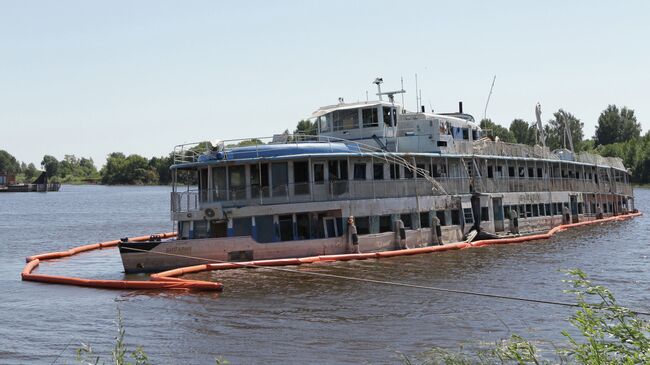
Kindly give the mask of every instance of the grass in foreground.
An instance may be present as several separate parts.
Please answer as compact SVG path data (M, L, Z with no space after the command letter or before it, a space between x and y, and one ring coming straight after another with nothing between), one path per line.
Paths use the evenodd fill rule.
M610 290L603 286L592 284L585 273L579 270L566 271L572 278L564 281L571 285L571 289L566 292L575 294L580 308L567 321L580 332L579 336L573 336L565 329L561 333L567 340L565 347L557 348L554 359L544 358L537 347L529 341L518 335L513 335L509 339L500 341L491 348L474 353L470 353L461 349L455 352L439 348L433 348L414 359L403 357L404 364L440 365L455 365L478 364L486 365L509 364L556 364L615 365L650 364L650 322L640 318L632 311L618 304Z

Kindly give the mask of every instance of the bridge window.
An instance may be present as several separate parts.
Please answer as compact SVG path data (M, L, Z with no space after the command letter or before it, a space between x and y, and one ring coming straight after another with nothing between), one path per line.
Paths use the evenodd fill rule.
M330 130L330 120L329 115L323 115L318 118L318 122L320 127L320 131L323 132L329 132Z
M379 124L378 113L377 108L374 108L370 109L362 109L362 116L363 126L364 128L371 127L377 127Z
M390 107L383 107L383 119L385 124L389 126L396 126L397 122L396 121L396 114L394 109Z
M354 129L359 127L358 118L358 109L350 109L348 110L337 110L332 113L333 127L334 131Z

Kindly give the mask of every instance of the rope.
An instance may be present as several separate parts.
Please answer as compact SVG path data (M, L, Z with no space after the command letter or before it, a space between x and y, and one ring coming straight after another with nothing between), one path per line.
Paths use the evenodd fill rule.
M278 267L262 266L253 264L232 262L178 254L158 252L153 252L157 254L185 258L215 263L224 263L233 264L244 268L265 269L274 271L287 272L297 274L307 275L332 278L377 284L435 291L500 299L550 305L570 307L580 307L582 305L575 303L547 300L504 295L471 291L445 288L398 282L346 276L333 274L304 271ZM639 315L643 315L650 316L650 312L632 310L628 310L632 313ZM151 251L128 247L121 248L139 252L151 253Z

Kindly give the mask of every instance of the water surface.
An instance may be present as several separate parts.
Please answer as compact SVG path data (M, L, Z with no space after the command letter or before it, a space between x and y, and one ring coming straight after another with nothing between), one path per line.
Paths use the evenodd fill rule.
M0 193L0 364L51 363L74 363L74 351L81 342L89 343L107 360L116 332L115 320L118 307L123 312L128 346L142 345L156 364L212 363L219 355L235 363L369 363L400 363L400 353L416 355L435 345L455 349L461 345L471 348L518 333L541 344L560 344L570 308L509 301L266 270L239 270L195 275L199 278L224 282L225 290L221 293L125 292L22 282L19 275L27 255L66 249L81 244L171 230L168 187L63 186L59 193ZM389 259L302 266L296 270L375 279L423 285L571 302L574 298L561 292L566 288L560 269L582 268L596 281L610 287L623 304L642 310L650 310L649 236L650 221L646 215L637 219L566 231L547 241ZM96 278L125 279L117 249L109 249L42 264L36 272ZM650 201L650 190L636 189L637 207L643 211Z

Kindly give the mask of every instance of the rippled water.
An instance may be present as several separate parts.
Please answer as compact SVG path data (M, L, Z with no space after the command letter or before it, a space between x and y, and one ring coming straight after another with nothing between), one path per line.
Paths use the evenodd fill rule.
M22 282L19 275L27 255L64 249L81 244L171 230L168 187L64 186L59 193L0 194L0 364L48 363L74 363L74 351L82 341L91 345L107 359L116 333L115 319L118 307L123 314L129 346L142 345L156 364L212 363L219 355L235 363L400 363L400 354L415 355L435 346L472 348L517 333L543 344L560 343L571 308L517 302L265 270L240 270L196 275L201 278L224 282L224 292L183 294L112 291ZM573 298L561 292L565 287L560 269L581 268L596 280L610 287L624 305L648 311L650 300L649 243L650 221L647 215L633 220L566 231L547 241L389 259L304 266L296 269L424 285L572 302ZM41 265L37 272L97 278L124 278L117 249L108 249ZM650 200L650 190L636 189L637 207L644 211Z

